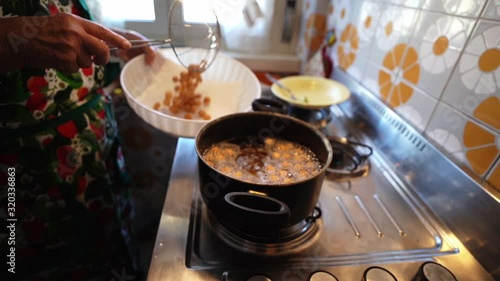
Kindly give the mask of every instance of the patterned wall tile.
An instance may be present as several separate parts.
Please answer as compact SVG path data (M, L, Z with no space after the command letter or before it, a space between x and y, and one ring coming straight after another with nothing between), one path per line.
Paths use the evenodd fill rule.
M438 100L419 89L415 85L411 80L416 78L418 71L418 64L415 64L416 58L416 51L405 51L404 48L413 49L403 44L394 49L399 51L389 52L388 59L381 67L373 62L369 62L365 66L362 78L360 82L364 86L372 93L388 104L397 112L417 129L423 131L428 123L437 104ZM391 70L391 63L396 61L391 58L400 56L397 53L404 53L407 52L407 56L401 58L398 68L400 70Z
M382 68L377 64L369 60L366 64L362 74L361 84L367 88L370 92L381 99L382 99L382 96L380 91L380 87L378 81L378 75Z
M451 158L457 162L461 163L465 163L465 154L464 156L462 141L463 129L466 123L466 118L462 115L446 105L442 103L439 103L432 117L430 122L425 131L426 135L448 153Z
M300 27L301 32L298 41L297 52L304 64L311 59L311 57L315 55L324 42L324 38L327 33L328 28L327 23L331 16L328 12L328 8L330 4L330 0L306 0L302 2L303 4L302 9L303 13L301 19Z
M406 7L419 8L423 6L425 2L425 0L389 0L388 2L395 4L406 6Z
M499 155L500 147L500 135L483 127L479 124L472 120L469 120L464 128L464 132L462 141L465 148L466 149L465 154L467 161L471 168L479 175L485 175Z
M379 2L368 1L364 1L360 7L358 12L353 19L353 23L357 26L359 34L360 44L358 53L362 58L368 59L373 41L377 39L374 37L377 26L377 21L379 20L382 9L382 4Z
M336 27L337 42L330 50L337 68L342 69L345 74L355 78L372 93L377 96L437 144L455 161L500 188L500 0L329 0L328 17L328 27Z
M363 71L367 61L365 59L361 58L355 60L352 65L347 71L347 73L348 73L352 76L358 81L360 81L362 78Z
M479 176L485 176L494 162L500 155L500 135L498 131L491 130L485 127L443 103L439 103L425 132L428 137L434 141L445 150L452 159L459 163L462 163Z
M344 29L349 22L351 17L352 7L357 5L357 3L362 1L356 1L336 0L331 0L332 17L329 18L329 25L333 26L338 32Z
M438 100L415 87L414 86L413 93L406 103L400 105L394 109L398 113L405 119L410 123L414 125L415 128L421 132L423 132L426 126L429 122L434 111L438 103Z
M360 83L364 86L372 93L388 104L397 112L417 129L423 131L430 119L434 110L438 103L437 99L429 95L416 87L412 80L416 79L418 74L418 64L415 64L416 60L415 51L405 51L401 49L407 48L411 50L412 48L403 44L394 49L399 51L389 52L388 59L385 63L389 68L384 65L380 66L371 61L366 64ZM390 70L393 57L398 57L398 53L403 53L408 52L408 55L400 59L400 65L397 70Z
M354 34L350 34L356 36L357 43L357 47L354 61L349 68L346 69L348 73L352 75L356 80L361 80L363 71L370 55L371 46L373 45L374 36L376 29L376 21L378 20L382 7L380 2L364 1L357 9L353 9L352 14L351 29Z
M467 45L450 80L450 81L443 94L442 100L467 115L475 119L481 123L495 130L500 130L500 26L500 22L495 22L480 20L478 25Z
M500 20L500 0L489 0L488 5L487 3L486 7L483 12L482 18L490 19L495 20Z
M423 9L461 16L478 17L484 6L487 0L427 0L423 6Z
M471 19L458 17L431 12L426 11L422 11L415 25L415 31L412 36L411 43L418 50L421 69L421 76L417 86L436 98L440 97L466 42L472 31L474 21Z
M500 159L492 169L490 173L488 174L487 179L488 182L495 187L500 190Z
M420 78L420 67L418 59L418 53L415 48L403 43L397 45L386 53L382 62L381 68L378 73L377 81L382 99L386 101L391 107L395 108L408 102L411 98L414 92L414 87L418 82Z
M381 7L381 12L376 22L374 40L369 59L376 63L381 64L388 51L389 51L399 44L406 44L410 39L413 29L414 23L418 14L418 10L403 7L385 3Z
M341 69L346 72L358 58L359 44L359 35L356 27L355 27L350 19L353 15L351 11L349 14L349 22L346 21L342 26L336 25L333 27L335 30L337 38L337 42L330 51L332 56L334 59L334 63L336 67Z

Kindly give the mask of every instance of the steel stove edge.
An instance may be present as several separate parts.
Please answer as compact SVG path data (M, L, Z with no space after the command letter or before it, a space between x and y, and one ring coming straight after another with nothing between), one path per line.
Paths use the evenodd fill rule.
M197 168L196 161L197 157L194 147L194 139L179 139L176 154L173 165L171 178L158 230L147 279L148 281L171 280L224 280L228 281L237 280L243 280L260 273L255 271L236 271L226 272L222 270L191 270L186 267L186 249L193 195L192 181L196 180ZM407 261L403 260L377 264L388 269L396 268L407 277L417 271L420 264L425 261L432 260L450 267L460 276L469 276L472 271L478 279L473 280L492 280L474 258L460 242L456 241L460 250L459 259L454 255L450 255L428 259ZM366 264L343 266L328 268L306 264L302 268L277 271L272 271L265 273L277 280L305 280L314 270L325 270L337 275L357 276L372 265ZM460 268L464 261L471 266ZM297 279L297 276L305 278Z

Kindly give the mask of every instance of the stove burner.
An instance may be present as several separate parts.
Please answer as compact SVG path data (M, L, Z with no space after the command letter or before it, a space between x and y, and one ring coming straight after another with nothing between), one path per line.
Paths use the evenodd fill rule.
M326 127L331 120L333 115L329 107L328 108L314 109L307 109L290 106L289 109L289 115L297 118L309 123L318 128L322 128Z
M396 277L390 272L386 269L381 267L376 266L372 266L374 267L371 267L366 270L365 271L363 275L363 281L377 280L384 281L397 281Z
M340 138L331 136L327 136L332 146L333 152L333 158L331 163L327 170L329 177L342 178L353 178L365 175L369 172L369 164L368 157L373 153L372 148L367 145L349 140L345 138Z
M315 211L311 216L295 225L277 232L254 231L252 234L247 231L243 231L231 226L216 218L213 214L209 213L209 224L217 236L226 243L236 249L248 253L261 255L272 256L288 254L299 252L308 247L315 242L318 236L321 222L320 218L322 213L320 207L315 207Z
M277 98L260 98L252 101L252 107L254 111L274 112L283 114L291 116L302 120L309 123L314 126L320 129L325 128L332 119L333 114L330 107L315 109L303 108L292 105L284 101Z

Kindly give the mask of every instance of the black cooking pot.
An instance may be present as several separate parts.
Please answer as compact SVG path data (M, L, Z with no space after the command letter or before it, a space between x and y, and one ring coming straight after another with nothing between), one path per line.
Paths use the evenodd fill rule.
M201 195L208 208L216 218L233 228L256 234L260 232L271 232L289 228L302 222L312 215L318 200L326 170L332 159L332 148L330 143L323 133L307 123L296 118L277 113L263 112L248 112L229 115L213 120L201 129L196 138L196 149L198 156L199 178ZM288 184L261 184L239 180L223 174L207 164L202 157L203 152L214 143L228 140L239 139L247 143L262 143L265 137L274 137L290 141L306 146L314 152L321 164L321 169L319 173L305 180Z

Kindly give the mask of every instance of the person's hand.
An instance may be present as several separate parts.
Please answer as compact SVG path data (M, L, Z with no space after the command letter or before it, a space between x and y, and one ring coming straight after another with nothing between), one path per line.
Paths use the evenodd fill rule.
M121 59L126 62L138 55L144 53L145 57L146 64L151 65L156 55L156 48L152 46L146 46L141 48L133 48L126 50L120 50L115 53ZM114 29L114 31L121 35L129 40L148 40L143 35L137 32L129 30L122 30Z
M19 59L24 67L41 68L54 68L66 72L76 72L80 68L90 67L93 63L100 65L106 64L110 58L110 52L108 44L123 49L129 49L131 45L125 38L100 25L76 16L65 13L61 13L54 16L42 17L20 17L2 21L8 28L8 35L10 39L10 52Z

